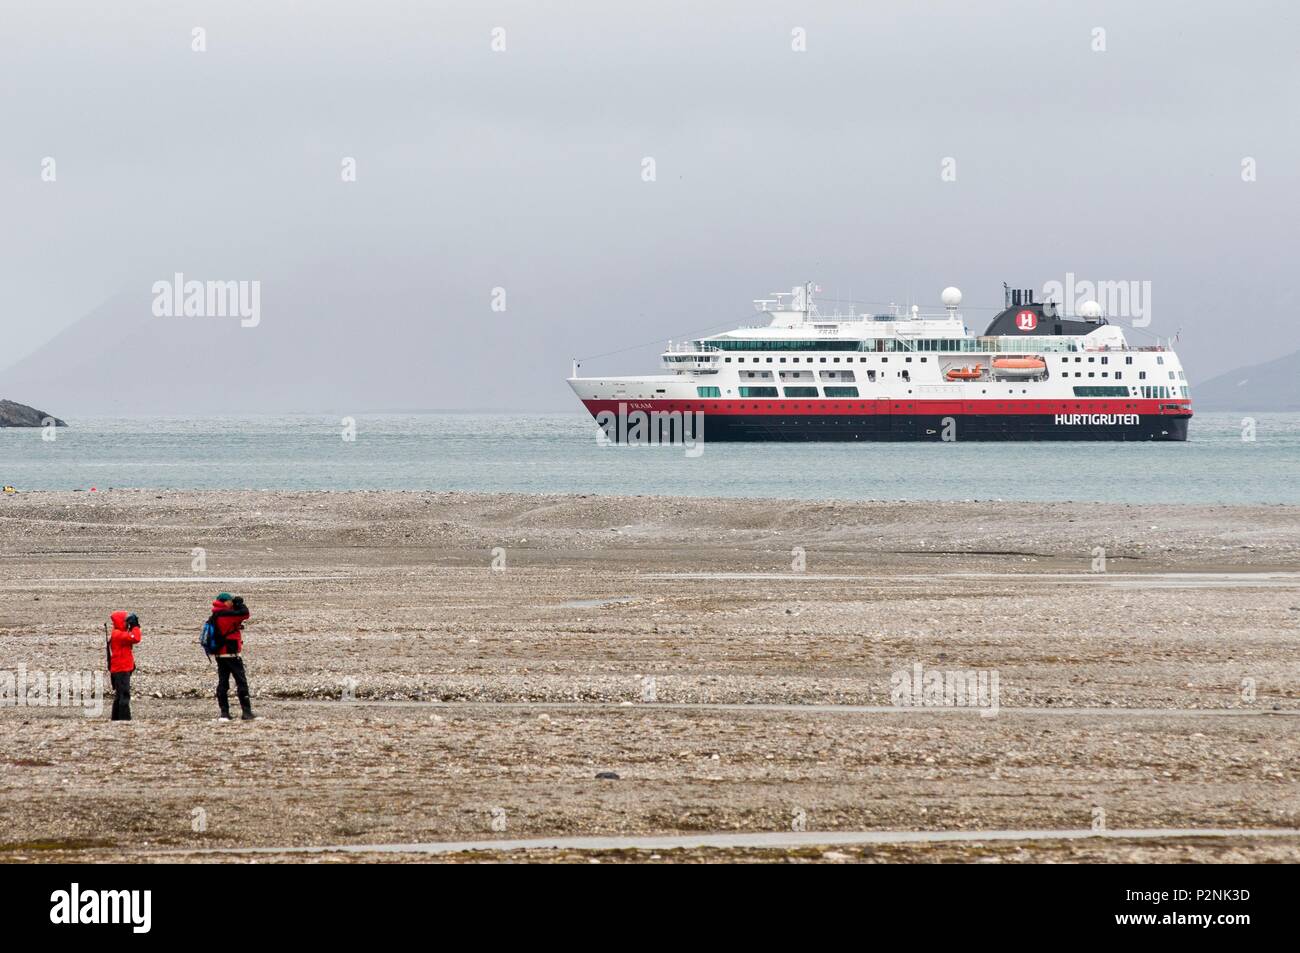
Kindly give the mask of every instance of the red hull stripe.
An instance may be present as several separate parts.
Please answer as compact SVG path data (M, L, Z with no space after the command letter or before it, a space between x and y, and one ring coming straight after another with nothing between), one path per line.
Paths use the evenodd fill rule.
M618 415L621 404L626 411L695 412L724 415L864 415L887 414L910 415L1109 414L1160 415L1163 407L1177 406L1178 410L1164 410L1167 415L1186 416L1192 413L1189 399L1047 399L1039 400L983 399L977 400L893 399L841 400L823 398L814 400L750 399L706 399L684 400L666 399L584 400L584 404L592 415L607 411Z

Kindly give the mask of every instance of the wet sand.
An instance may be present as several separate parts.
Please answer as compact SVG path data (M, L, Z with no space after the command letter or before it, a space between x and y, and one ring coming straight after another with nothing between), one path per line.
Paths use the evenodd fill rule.
M412 493L25 493L0 500L0 667L47 671L103 669L101 622L113 608L138 611L145 628L130 725L86 718L70 708L0 707L0 860L664 860L916 861L935 860L1225 861L1300 860L1300 837L1093 837L1086 839L663 848L563 847L463 853L204 854L207 849L427 844L474 840L820 831L1284 830L1300 827L1296 733L1300 689L1300 508L981 503L855 503ZM210 599L221 588L244 594L254 613L246 659L260 721L216 724L212 671L195 642ZM899 706L893 676L923 670L997 673L999 711Z

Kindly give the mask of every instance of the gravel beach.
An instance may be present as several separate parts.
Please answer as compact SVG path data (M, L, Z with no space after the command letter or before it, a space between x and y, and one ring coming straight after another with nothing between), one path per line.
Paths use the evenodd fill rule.
M1300 861L1300 836L1130 837L980 842L978 831L1300 829L1300 508L1003 503L823 502L404 492L214 492L114 490L0 497L0 669L41 673L103 670L103 622L115 608L138 612L144 628L129 725L67 707L0 705L0 860L463 861L495 860L1082 861ZM795 831L971 831L971 841L882 845L634 849L528 848L515 851L240 853L241 848L335 847L563 837ZM246 661L259 721L215 723L214 672L195 641L212 596L225 588L249 600ZM925 673L995 676L994 706L905 694Z

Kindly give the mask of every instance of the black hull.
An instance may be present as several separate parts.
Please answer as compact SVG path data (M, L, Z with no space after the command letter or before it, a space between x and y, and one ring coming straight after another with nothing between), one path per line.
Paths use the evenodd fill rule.
M1136 423L1059 424L1052 415L963 415L958 417L896 414L864 415L795 415L763 414L750 416L731 414L705 414L702 442L741 441L751 442L774 441L944 442L946 422L951 442L1072 441L1151 442L1151 441L1187 441L1189 416L1140 415Z

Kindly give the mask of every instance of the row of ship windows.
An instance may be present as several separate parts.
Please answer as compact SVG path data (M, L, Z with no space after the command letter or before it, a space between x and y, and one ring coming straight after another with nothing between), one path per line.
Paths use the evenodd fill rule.
M1168 375L1170 380L1180 379L1185 380L1185 372L1169 370ZM754 358L755 363L762 361L772 363L774 359L770 357L764 359ZM1108 364L1109 360L1108 356L1102 356L1099 361L1102 365ZM1139 371L1139 379L1146 379L1146 371ZM1097 361L1097 357L1089 356L1086 361L1092 363ZM1132 364L1133 358L1127 355L1125 364ZM832 363L838 363L842 360L838 357L830 358ZM1116 371L1114 377L1119 380L1122 376L1122 372ZM826 363L828 358L823 357L816 359L821 363ZM1157 356L1157 363L1164 364L1163 357ZM1062 357L1062 364L1070 361L1070 357ZM779 363L785 363L787 359L783 357L777 359ZM927 357L920 357L919 362L927 363ZM904 358L904 362L911 362L913 358L909 356ZM852 357L844 359L846 363L852 363ZM1101 377L1109 376L1109 372L1101 372ZM1075 357L1074 362L1081 362L1083 358ZM859 362L865 362L868 358L860 357ZM881 362L888 362L888 357L882 357ZM797 363L800 359L796 357L790 360ZM1082 372L1075 372L1076 377L1082 376ZM738 358L738 362L744 362L746 358ZM1091 377L1095 376L1093 372L1089 372L1087 376ZM723 360L729 363L732 359L728 357ZM810 357L807 362L812 363L814 359Z
M1185 373L1181 371L1176 372L1170 369L1168 376L1170 380L1178 379L1185 380ZM1109 363L1109 358L1105 356L1100 356L1100 363L1104 365ZM1164 365L1164 357L1157 355L1156 360L1158 365ZM1097 357L1089 356L1086 361L1091 364L1097 361ZM1126 356L1125 361L1130 366L1133 362L1133 356ZM1062 357L1061 363L1070 363L1070 357ZM1146 371L1141 371L1138 378L1145 379ZM1074 363L1082 362L1082 357L1074 357ZM1119 371L1114 375L1117 379L1122 375ZM1074 376L1080 376L1077 371ZM1101 376L1107 376L1104 371Z
M753 363L773 363L774 358L770 357L763 358L755 357L751 359ZM808 356L807 363L827 363L828 357L813 358ZM833 363L841 363L841 357L834 357L829 359ZM793 357L788 360L793 363L798 363L802 360L798 357ZM774 359L779 363L787 363L787 357ZM846 357L842 359L846 363L853 363L853 357ZM747 358L740 357L735 359L737 363L744 363ZM694 356L679 359L685 361L696 361ZM889 357L882 357L878 360L885 364L889 361ZM865 363L868 359L864 357L858 357L858 363ZM910 364L913 359L910 355L903 359ZM928 359L923 356L919 358L919 362L926 363ZM733 359L725 356L724 363L731 363Z
M1120 397L1132 395L1150 399L1186 396L1186 388L1172 387L1164 385L1143 385L1132 388L1121 386L1076 386L1072 388L1076 397Z
M857 381L857 374L853 371L822 371L821 380L837 381L841 383L852 383ZM814 380L812 372L796 371L780 371L779 376L782 381L810 381ZM745 371L738 374L749 380L770 381L774 379L771 371ZM866 380L874 383L877 379L877 371L873 369L865 369ZM910 370L902 369L896 373L900 379L910 382Z
M1084 386L1073 386L1074 397L1117 397L1140 396L1148 399L1185 396L1185 389L1160 385L1144 385L1133 388L1122 386ZM778 388L771 386L741 386L738 395L743 398L774 398L780 396L788 398L817 398L820 390L815 386L796 386L784 387L778 394ZM850 386L826 386L823 390L826 398L855 398L859 396L858 388ZM697 386L697 396L701 398L722 398L721 388L714 386Z
M745 398L778 397L778 388L767 386L741 386L738 394ZM790 398L814 398L819 396L819 388L815 386L792 386L784 388L784 396ZM851 386L827 386L823 389L827 398L855 398L859 396L858 388ZM722 397L721 388L714 386L697 386L697 396L704 398L718 398Z
M1173 390L1176 398L1179 390L1186 392L1187 386L1182 387L1174 386L1172 387L1165 387L1165 390ZM1181 377L1186 381L1182 371L1178 371L1178 377L1174 377L1174 371L1169 371L1169 380L1174 381ZM1143 371L1138 371L1138 380L1143 381L1147 380L1147 372ZM1124 376L1122 371L1115 371L1115 381ZM1088 371L1088 377L1096 377L1097 375L1095 371ZM1083 372L1075 371L1074 377L1083 377ZM1067 371L1061 374L1062 377L1069 377L1071 372ZM1100 376L1105 377L1107 372L1102 371ZM1077 386L1074 390L1078 390Z
M1072 374L1077 378L1087 377L1094 378L1099 375L1103 378L1109 377L1111 372L1107 371L1098 372L1094 371L1077 371ZM749 379L757 378L770 380L772 376L770 372L763 371L759 372L741 372ZM1167 373L1170 380L1186 379L1183 371L1175 372L1171 370ZM867 369L868 380L874 382L876 378L876 371ZM853 372L840 372L846 380L854 380ZM1147 371L1138 371L1138 380L1147 380ZM910 374L905 370L898 375L904 380L910 380ZM1113 375L1115 380L1123 379L1123 372L1116 370ZM836 372L823 372L823 377L832 377ZM795 372L783 372L782 377L793 376ZM1063 371L1061 377L1068 377L1071 372Z
M1068 341L1040 338L1034 339L926 339L906 340L895 338L836 340L772 340L712 339L690 342L695 349L707 348L718 351L850 351L883 352L918 351L963 353L1014 350L1020 352L1053 352L1078 350L1077 344Z
M787 358L754 357L749 359L754 363L787 363L785 362L798 363L802 360L798 357ZM853 363L853 357L830 357L806 358L807 363L815 363L839 362ZM1104 365L1109 363L1109 356L1087 356L1086 363L1099 363ZM683 357L673 356L665 356L665 360L684 362L695 362L699 359L692 355ZM1129 355L1124 357L1126 365L1133 365L1133 356ZM1156 355L1157 365L1164 365L1164 356ZM1084 362L1084 357L1076 356L1072 358L1075 363ZM1062 356L1061 363L1071 362L1071 356ZM738 363L744 363L747 359L743 357L738 357L734 359ZM732 363L733 357L723 357L724 363ZM868 357L858 357L858 363L866 363ZM907 356L902 359L909 364L913 360L912 356ZM889 361L889 357L880 357L879 359L883 364ZM927 363L927 357L920 356L918 362Z

